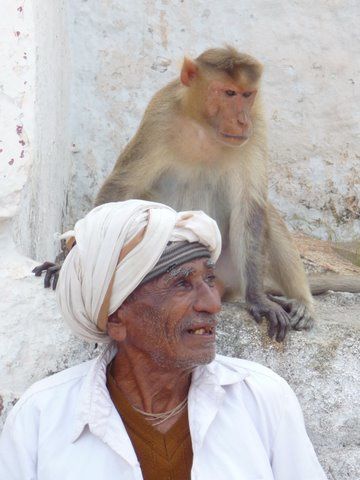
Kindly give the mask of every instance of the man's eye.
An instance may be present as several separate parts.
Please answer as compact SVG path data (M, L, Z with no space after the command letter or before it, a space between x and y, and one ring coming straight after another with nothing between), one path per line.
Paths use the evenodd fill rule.
M216 275L210 275L206 278L206 283L207 281L208 285L213 286L215 285L216 279L217 278Z
M252 94L254 92L244 92L243 94L242 92L242 96L245 98L249 98Z
M235 96L236 95L236 91L232 90L227 90L226 89L225 94L230 97L232 96Z
M179 279L175 284L176 287L185 288L191 287L191 283L186 279Z

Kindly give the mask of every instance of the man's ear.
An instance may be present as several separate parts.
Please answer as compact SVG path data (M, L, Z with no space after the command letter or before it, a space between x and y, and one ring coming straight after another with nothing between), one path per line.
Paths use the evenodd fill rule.
M121 320L121 307L113 313L108 317L107 332L110 337L117 342L123 342L126 337L126 327L125 323Z

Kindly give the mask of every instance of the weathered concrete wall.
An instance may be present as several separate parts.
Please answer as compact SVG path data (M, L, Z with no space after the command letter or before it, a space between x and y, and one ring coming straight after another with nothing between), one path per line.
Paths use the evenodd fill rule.
M64 0L51 0L44 2L22 2L24 16L29 16L31 5L34 25L33 36L33 61L35 65L33 123L34 138L30 147L32 159L25 185L21 193L19 209L14 222L14 236L23 253L33 258L43 257L53 259L59 248L59 242L54 237L54 233L62 231L64 214L66 209L71 171L71 146L69 142L69 58L67 20Z
M1 5L0 26L0 68L1 72L0 81L0 219L0 226L1 242L4 235L8 236L11 220L18 211L22 189L28 180L33 154L34 128L35 80L35 52L34 25L31 4L26 15L21 1L15 3L11 0L4 0Z
M21 251L29 256L36 257L43 256L53 258L59 247L58 242L54 240L54 233L62 230L62 223L67 200L67 193L70 174L71 159L70 146L68 139L68 55L65 8L64 1L54 0L42 2L4 0L0 6L1 37L0 50L2 60L0 86L1 90L0 145L0 227L8 238L12 234Z

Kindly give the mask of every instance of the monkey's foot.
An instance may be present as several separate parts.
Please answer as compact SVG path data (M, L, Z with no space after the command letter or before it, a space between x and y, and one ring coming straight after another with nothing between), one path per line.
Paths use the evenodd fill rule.
M247 308L249 312L254 318L256 322L260 324L264 316L269 322L268 334L271 339L275 336L276 342L283 342L290 324L290 319L288 313L277 303L270 300L265 296L261 296L247 301Z
M290 325L292 329L297 330L309 330L313 327L314 323L314 319L312 311L302 302L294 299L288 299L284 297L278 297L271 295L267 295L271 300L281 305L283 309L287 312L290 318Z
M35 276L41 276L42 272L46 270L46 274L44 278L44 288L48 288L52 286L52 289L55 290L58 281L59 273L61 266L54 264L56 263L48 262L48 261L34 268L31 272L35 274Z

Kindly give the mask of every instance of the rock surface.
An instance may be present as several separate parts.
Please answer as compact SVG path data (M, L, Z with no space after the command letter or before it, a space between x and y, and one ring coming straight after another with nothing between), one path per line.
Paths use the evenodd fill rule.
M350 260L357 260L357 255L358 241L355 245L348 244L345 246L331 242L321 240L298 233L293 234L295 244L303 261L306 270L309 274L314 273L334 273L346 275L360 275L360 266L354 263Z
M228 355L254 360L271 368L285 378L295 391L303 409L307 429L320 461L331 480L350 479L359 479L360 407L359 385L360 379L360 294L330 293L317 298L316 302L317 320L315 327L309 332L290 332L284 344L278 345L267 338L265 325L260 329L238 304L228 304L224 306L219 327L219 351Z

